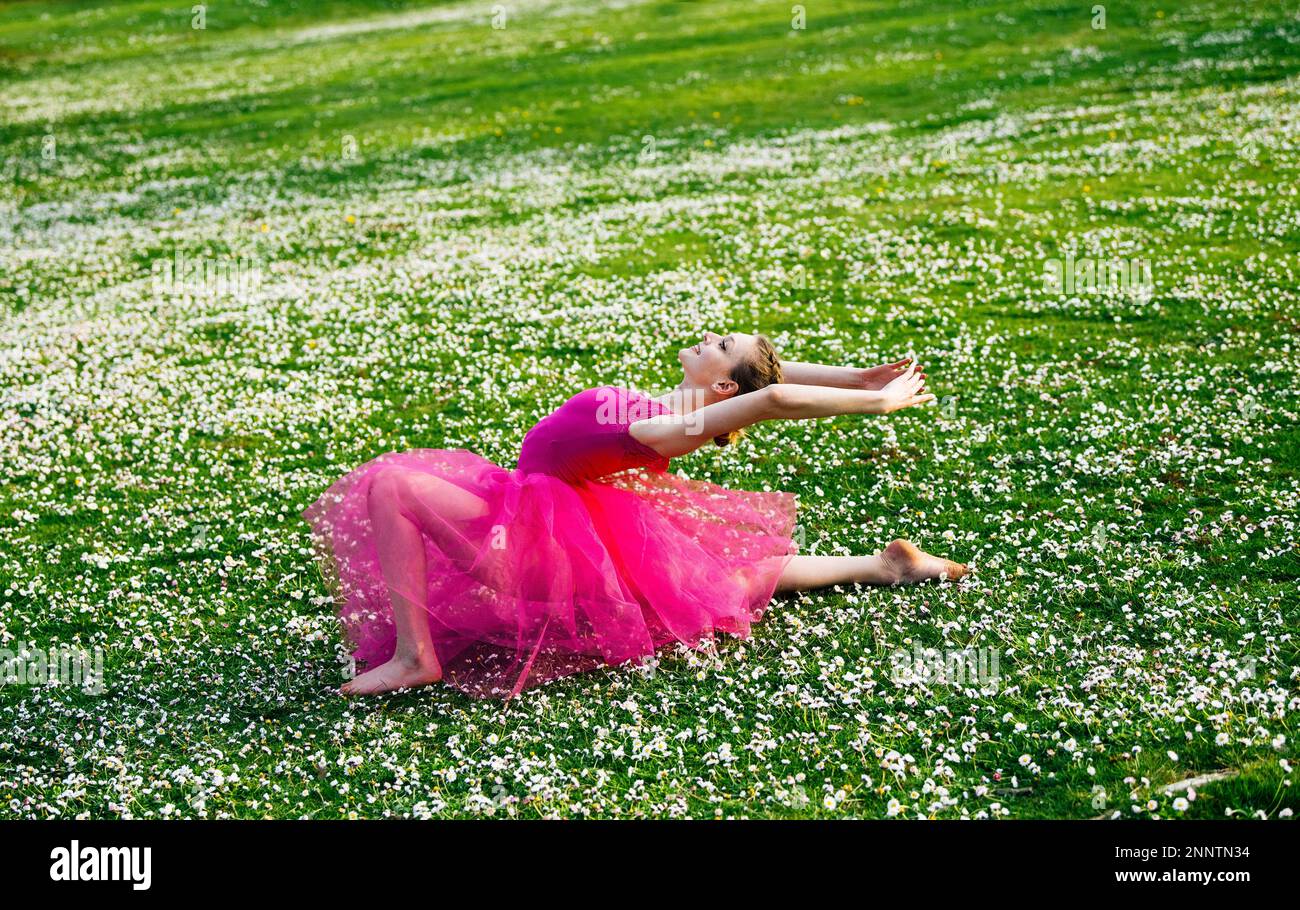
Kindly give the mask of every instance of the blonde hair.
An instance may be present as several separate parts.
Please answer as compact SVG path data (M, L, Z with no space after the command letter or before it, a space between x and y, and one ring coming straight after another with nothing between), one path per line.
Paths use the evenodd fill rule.
M780 359L775 348L769 339L761 335L756 335L754 349L750 357L733 368L730 378L738 384L737 395L753 392L772 384L784 382ZM715 445L722 446L737 442L743 434L743 430L735 430L728 433L714 437Z

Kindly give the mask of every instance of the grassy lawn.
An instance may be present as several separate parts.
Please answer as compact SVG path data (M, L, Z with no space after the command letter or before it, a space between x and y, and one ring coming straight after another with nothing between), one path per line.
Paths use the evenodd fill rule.
M11 684L0 688L0 817L1078 817L1288 817L1296 806L1300 544L1300 5L1203 0L1108 3L1102 29L1088 2L810 1L799 14L773 1L214 2L200 15L187 2L114 4L12 2L0 10L0 649L102 648L105 690ZM576 391L606 382L660 390L675 382L673 352L706 329L762 330L792 359L870 366L913 350L927 366L940 406L892 417L764 426L730 450L706 449L674 464L691 478L799 494L805 552L868 552L899 536L977 567L961 586L833 590L777 599L752 639L560 681L502 706L439 688L356 702L337 697L348 657L299 512L348 468L390 449L465 447L512 468L525 429ZM1056 262L1141 262L1140 288L1060 288L1045 279ZM999 655L996 679L937 679L914 671L919 653L970 648ZM167 282L161 267L187 259L209 276Z

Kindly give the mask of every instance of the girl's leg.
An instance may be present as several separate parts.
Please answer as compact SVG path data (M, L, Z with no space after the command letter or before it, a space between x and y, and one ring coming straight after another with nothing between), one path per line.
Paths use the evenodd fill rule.
M905 540L895 540L880 553L872 556L795 556L788 563L778 583L777 592L787 592L843 584L856 583L881 586L915 583L945 577L954 581L969 572L964 565L926 553Z
M428 533L451 555L456 556L470 544L459 532L458 523L482 515L488 507L481 499L457 486L430 475L393 468L379 470L371 480L367 502L382 572L390 595L397 638L395 654L388 662L369 670L342 686L340 691L350 695L369 694L430 684L441 679L442 672L434 652L425 602L426 576L424 533Z

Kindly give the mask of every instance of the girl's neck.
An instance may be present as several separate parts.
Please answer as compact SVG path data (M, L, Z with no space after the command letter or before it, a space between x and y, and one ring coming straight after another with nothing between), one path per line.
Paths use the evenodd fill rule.
M685 414L690 413L711 403L709 390L684 381L670 392L655 399L660 404L676 414Z

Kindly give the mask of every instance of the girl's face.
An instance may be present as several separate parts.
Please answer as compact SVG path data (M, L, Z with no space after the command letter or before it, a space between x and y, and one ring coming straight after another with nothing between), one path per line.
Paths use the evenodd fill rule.
M736 383L731 378L731 373L737 365L745 361L752 355L755 342L754 335L734 332L722 335L706 331L698 342L679 351L679 360L682 364L685 380L690 384L700 388L710 388L724 397L735 393Z

